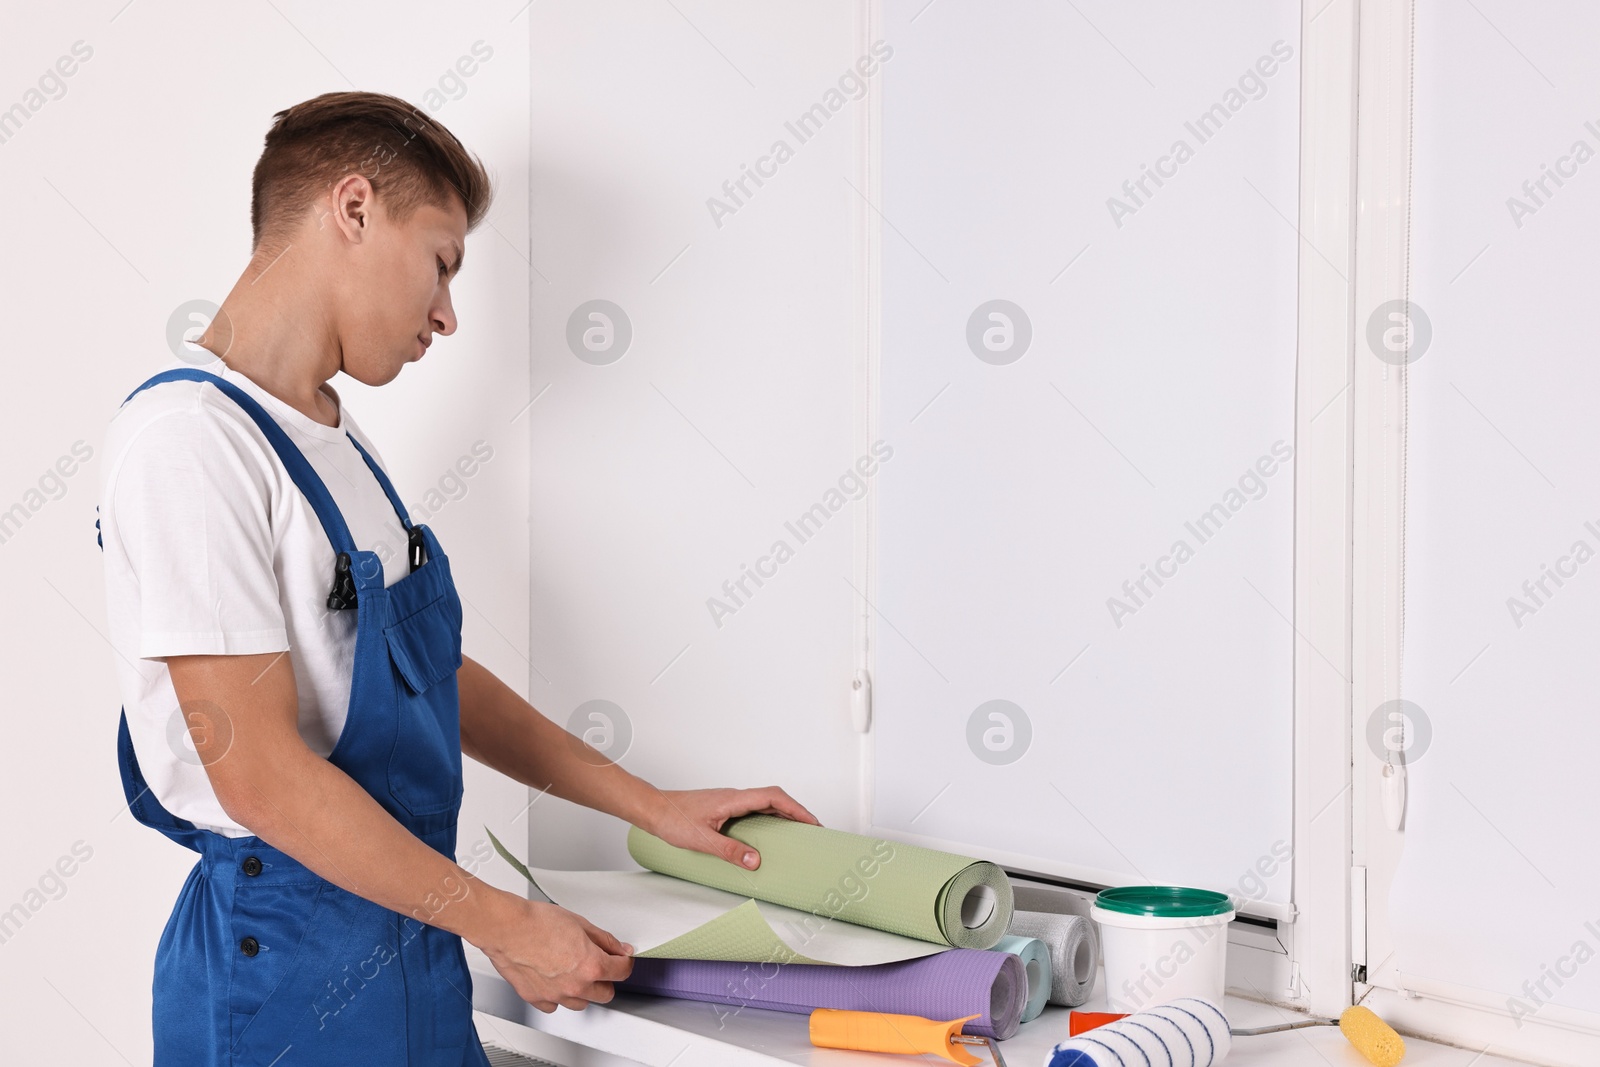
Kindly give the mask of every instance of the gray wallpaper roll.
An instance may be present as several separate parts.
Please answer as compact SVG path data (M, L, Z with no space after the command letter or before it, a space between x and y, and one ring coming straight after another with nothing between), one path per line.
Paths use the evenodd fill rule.
M1079 1006L1089 999L1095 982L1099 959L1098 945L1092 921L1081 916L1024 911L1014 911L1008 927L1007 934L1041 940L1049 948L1051 975L1050 1003L1071 1007Z

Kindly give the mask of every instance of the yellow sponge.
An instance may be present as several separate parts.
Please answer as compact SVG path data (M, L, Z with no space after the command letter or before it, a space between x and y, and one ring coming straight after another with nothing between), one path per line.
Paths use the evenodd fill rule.
M1361 1006L1354 1006L1345 1010L1340 1017L1339 1026L1345 1038L1376 1067L1396 1067L1405 1055L1404 1042L1398 1033L1368 1008Z

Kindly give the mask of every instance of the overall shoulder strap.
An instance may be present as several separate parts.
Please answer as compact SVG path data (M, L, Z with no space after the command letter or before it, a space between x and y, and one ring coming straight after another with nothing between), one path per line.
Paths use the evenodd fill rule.
M425 536L420 528L412 524L399 496L387 475L352 433L347 430L346 435L359 453L379 483L395 510L408 535L408 551L409 568L413 573L421 566L427 553Z
M275 451L296 485L311 504L336 553L354 553L356 548L346 522L322 480L281 426L245 391L216 375L196 368L176 368L154 375L129 394L123 403L147 388L170 381L183 380L209 382L240 406L255 422Z
M376 478L397 513L403 527L409 530L412 526L409 516L389 478L368 452L353 435L347 431L346 435L359 453Z
M140 823L158 830L176 842L197 851L202 851L201 839L208 831L199 830L191 821L179 818L166 809L150 788L144 777L136 756L126 715L125 708L119 717L117 752L120 775L128 808Z

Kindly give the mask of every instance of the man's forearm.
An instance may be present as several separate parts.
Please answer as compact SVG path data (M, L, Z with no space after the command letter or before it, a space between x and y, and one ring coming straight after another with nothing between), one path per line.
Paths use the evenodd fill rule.
M343 771L306 749L302 752L280 752L260 762L273 768L270 777L229 781L227 807L231 816L269 844L292 856L323 878L376 904L480 943L487 932L496 929L511 895L482 882L410 833Z
M385 908L467 937L476 944L497 929L504 912L524 901L475 879L408 831L349 775L307 747L297 727L297 692L291 661L282 653L236 656L190 655L166 659L180 705L218 801L232 820L329 881Z
M544 716L482 665L465 656L458 672L461 713L461 741L464 754L535 789L546 790L561 798L611 814L640 827L650 829L664 800L659 790L627 771Z

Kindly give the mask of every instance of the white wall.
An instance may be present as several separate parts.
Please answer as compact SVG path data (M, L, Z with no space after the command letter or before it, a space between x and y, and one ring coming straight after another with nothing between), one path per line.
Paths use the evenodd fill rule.
M610 701L618 731L608 754L664 788L783 785L828 824L854 829L856 768L850 726L852 520L842 513L742 601L733 614L714 618L706 603L785 535L783 524L814 503L853 462L860 345L853 326L860 285L852 226L853 112L843 109L803 145L783 125L819 100L853 61L854 3L832 0L771 5L541 4L532 9L533 376L531 521L533 702L563 724L588 701ZM614 819L552 799L539 800L530 849L538 861L557 866L628 866L622 825ZM566 343L567 320L580 305L599 298L621 306L632 327L632 342L614 363L586 363ZM797 150L719 226L706 203L781 138Z
M0 547L0 640L6 677L7 734L0 751L0 802L9 813L0 873L0 910L31 899L42 904L0 948L0 999L8 1061L89 1064L150 1061L149 983L156 940L194 857L133 820L124 810L114 750L118 705L93 526L104 428L121 399L166 359L167 317L185 300L224 297L248 258L249 175L273 112L322 92L360 87L415 101L481 155L499 182L499 197L454 288L461 329L380 394L341 377L334 384L380 446L405 500L419 503L476 440L488 442L495 457L428 520L446 545L466 603L466 650L521 690L528 676L527 421L512 421L529 394L527 319L527 15L520 1L463 6L288 3L241 7L194 3L31 6L0 38L0 110L22 101L33 113L0 147L0 286L11 308L0 410L0 509L23 500L45 471L80 440L94 455ZM461 850L466 858L480 823L512 820L527 791L470 765ZM28 897L46 871L78 841L93 852L54 897ZM54 98L25 94L79 40L93 50ZM480 40L493 54L446 94L424 97ZM492 881L514 887L498 860L483 867Z

